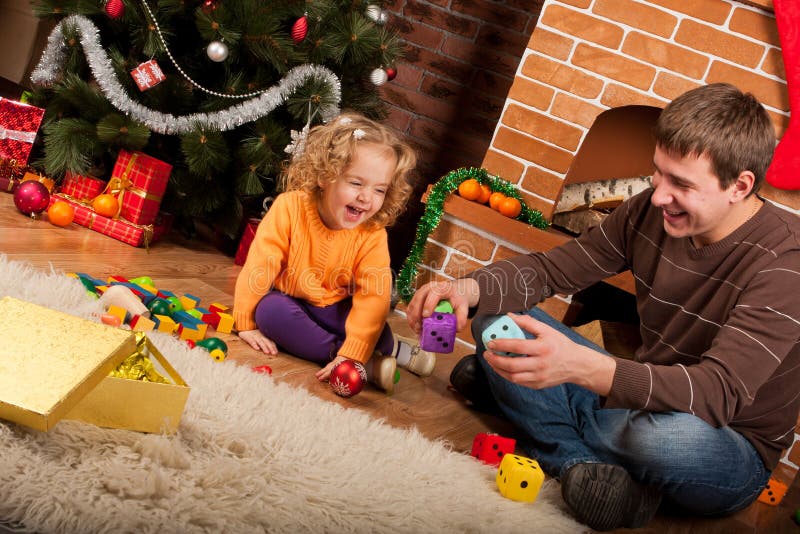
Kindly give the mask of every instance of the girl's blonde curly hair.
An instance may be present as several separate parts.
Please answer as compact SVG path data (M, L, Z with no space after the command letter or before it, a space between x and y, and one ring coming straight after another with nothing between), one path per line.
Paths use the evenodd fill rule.
M321 184L333 183L340 177L353 158L357 146L361 143L371 143L384 146L396 156L397 164L380 210L364 224L374 227L382 227L391 226L403 211L413 189L411 182L411 173L416 164L416 154L395 130L354 112L345 112L329 123L316 126L309 131L303 152L295 155L291 162L284 170L281 177L281 187L282 191L305 190L315 201L320 198L322 190Z

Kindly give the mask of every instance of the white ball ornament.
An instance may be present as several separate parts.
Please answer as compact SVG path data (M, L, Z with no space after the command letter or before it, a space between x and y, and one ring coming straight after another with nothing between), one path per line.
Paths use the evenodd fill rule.
M377 86L385 84L388 80L388 75L384 69L380 68L376 68L371 72L370 77L371 82Z
M229 52L228 46L224 43L216 40L211 42L208 46L206 51L208 56L212 61L219 62L225 61L227 59Z
M382 24L386 22L387 17L384 11L378 6L374 4L367 5L365 12L366 16L374 22L380 24Z

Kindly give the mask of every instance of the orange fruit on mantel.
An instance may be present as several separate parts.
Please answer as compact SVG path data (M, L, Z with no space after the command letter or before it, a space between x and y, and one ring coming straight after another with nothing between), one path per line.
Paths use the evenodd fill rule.
M507 198L502 192L495 192L490 195L489 202L490 207L498 212L500 204L503 200Z
M481 188L481 184L475 179L468 179L461 183L458 187L458 192L460 196L468 200L476 200L480 197L482 192Z
M488 202L492 192L489 186L485 184L480 184L481 191L481 195L476 201L482 204L486 204Z
M115 217L119 211L119 204L117 198L111 194L100 194L92 202L92 209L98 214L110 218Z
M520 201L515 198L511 197L505 197L500 203L498 209L499 212L509 218L514 218L518 216L522 211L522 207Z

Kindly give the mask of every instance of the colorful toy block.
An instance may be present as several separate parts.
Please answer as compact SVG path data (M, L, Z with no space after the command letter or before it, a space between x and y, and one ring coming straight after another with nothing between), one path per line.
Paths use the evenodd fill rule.
M457 331L457 323L456 316L452 313L453 309L449 302L443 300L437 307L432 315L422 320L422 330L420 336L420 347L424 350L441 353L451 353L454 348Z
M148 332L153 330L155 327L155 322L148 318L141 315L135 315L130 322L131 329L134 331Z
M496 478L496 483L501 495L512 500L524 502L534 502L544 481L544 473L536 460L512 454L506 454L501 461Z
M208 308L210 312L226 312L231 309L227 306L223 304L217 303L212 303Z
M172 320L172 318L166 315L154 314L152 319L157 320L157 331L172 334L178 330L179 324Z
M217 313L219 317L219 321L215 327L216 331L220 333L231 333L233 329L234 319L232 315L222 312Z
M185 294L178 297L182 305L184 310L190 310L198 306L200 302L200 298L194 296L189 294Z
M112 315L118 318L121 323L127 323L131 316L129 312L123 307L111 304L107 308L107 314Z

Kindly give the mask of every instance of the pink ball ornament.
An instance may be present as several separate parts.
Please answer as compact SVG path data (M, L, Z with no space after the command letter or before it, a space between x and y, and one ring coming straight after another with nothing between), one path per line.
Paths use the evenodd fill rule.
M359 393L363 388L367 380L366 370L362 364L353 360L343 360L332 369L329 380L330 386L336 394L342 397L351 397Z
M49 206L50 194L45 185L37 181L29 180L23 182L17 186L14 192L14 202L17 208L23 213L27 215L33 216L42 212Z

